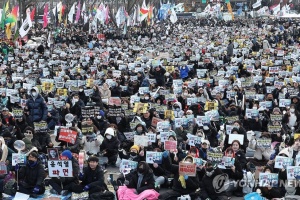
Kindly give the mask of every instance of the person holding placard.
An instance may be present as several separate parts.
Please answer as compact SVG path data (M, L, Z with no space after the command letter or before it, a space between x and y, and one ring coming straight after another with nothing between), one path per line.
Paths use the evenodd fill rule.
M34 152L29 153L26 164L24 167L20 167L20 170L18 163L15 167L16 171L19 171L16 173L19 173L18 177L19 181L19 192L27 194L30 194L31 197L36 198L38 194L39 195L44 193L45 191L44 181L45 177L45 173L43 165L41 164L39 160L39 156L37 152L33 151Z
M241 147L241 145L239 141L238 140L234 140L231 145L232 148L235 154L235 156L237 160L240 164L242 168L242 169L246 169L247 160L246 159L244 152L240 149Z
M170 189L160 192L159 200L164 200L173 199L181 196L182 195L190 195L194 193L199 187L199 179L197 174L196 172L194 177L186 175L180 175L179 172L179 165L175 165L170 162L170 156L168 151L163 152L163 164L165 164L166 168L169 171L173 174L174 174L173 184L172 189ZM184 158L182 162L185 163L194 163L194 160L192 156L188 156Z
M241 149L245 151L243 152L246 152L246 148L248 147L249 140L247 138L247 134L240 121L235 121L237 122L233 122L235 123L232 125L236 127L231 130L231 134L237 134L245 136L243 138L244 142L243 140L243 145L241 145ZM224 151L231 145L227 142L229 142L229 134L226 134L224 142L223 152Z
M108 164L114 166L117 160L118 151L120 143L118 139L115 134L115 130L112 128L107 128L105 132L105 137L101 145L100 146L100 150L102 153L104 157L108 157Z

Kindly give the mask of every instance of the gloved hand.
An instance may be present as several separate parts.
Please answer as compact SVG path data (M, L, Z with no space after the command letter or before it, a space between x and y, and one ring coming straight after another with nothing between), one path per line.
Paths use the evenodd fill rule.
M83 190L86 191L88 191L90 188L90 186L88 185L86 185Z
M124 183L127 187L129 185L129 181L127 180L125 180Z
M164 158L167 158L169 154L169 152L168 151L164 151L162 155Z
M17 163L15 166L15 171L18 171L19 169L19 165Z
M184 175L184 179L187 180L188 179L188 175Z
M33 190L33 193L36 194L40 191L40 187L39 186L35 186Z
M82 179L83 177L83 173L80 172L79 177L79 179Z

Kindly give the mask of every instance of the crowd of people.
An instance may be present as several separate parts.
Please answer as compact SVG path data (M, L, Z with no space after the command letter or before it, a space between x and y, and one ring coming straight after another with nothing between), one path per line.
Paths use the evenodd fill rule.
M179 197L192 199L213 200L229 199L233 196L242 197L248 193L269 199L282 198L291 195L300 195L299 178L300 126L300 94L299 90L300 56L300 21L295 19L239 19L228 22L211 19L179 19L176 24L164 21L149 27L130 27L125 35L109 26L98 28L104 32L86 34L80 26L47 29L33 28L26 39L1 45L0 72L1 81L0 94L1 118L0 123L1 163L8 169L0 176L0 192L10 195L20 192L35 198L43 195L50 185L50 194L66 196L70 193L88 193L88 199L114 199L114 194L108 190L107 184L113 185L118 199L150 199L173 200ZM118 179L106 181L103 176L113 167L120 167ZM66 168L71 163L72 174L67 175L58 173L63 164ZM228 185L215 184L222 175L228 181ZM15 160L15 154L27 157L24 163ZM24 141L25 148L19 149L18 140ZM37 37L42 38L41 43L36 45ZM84 168L80 155L84 152ZM157 156L151 160L149 154ZM56 162L57 171L52 169Z

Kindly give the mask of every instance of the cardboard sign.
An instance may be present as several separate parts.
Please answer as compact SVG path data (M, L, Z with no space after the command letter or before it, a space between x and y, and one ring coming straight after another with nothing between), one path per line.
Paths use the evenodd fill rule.
M194 163L186 163L180 162L179 165L179 175L184 175L182 176L186 175L188 176L195 177L196 175L196 164Z
M168 141L168 140L164 142L164 148L165 150L169 150L172 151L177 149L177 141Z
M12 166L15 166L17 164L19 165L26 164L26 157L28 157L24 154L12 153Z
M148 140L149 142L148 136L136 135L134 135L134 145L143 146L145 147L148 146Z
M77 136L77 132L69 129L63 128L60 131L60 132L58 140L64 141L68 143L75 144L75 143Z
M163 152L159 152L147 151L146 154L146 162L149 164L158 163L156 164L161 164L162 162L162 156Z
M50 160L52 161L48 161L48 169L49 177L73 177L72 161L70 160Z
M297 178L295 177L300 177L300 166L288 166L287 169L287 180L294 180Z
M0 175L8 174L7 173L7 166L5 162L0 162Z

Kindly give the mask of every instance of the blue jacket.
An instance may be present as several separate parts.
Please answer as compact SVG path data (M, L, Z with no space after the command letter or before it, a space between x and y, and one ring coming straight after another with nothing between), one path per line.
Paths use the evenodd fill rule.
M46 121L47 119L48 109L44 99L39 93L37 97L37 98L30 97L27 102L26 104L28 108L29 112L29 119L31 122L35 122Z
M185 65L185 69L182 67L180 67L180 78L184 78L188 77L189 68L186 66Z

